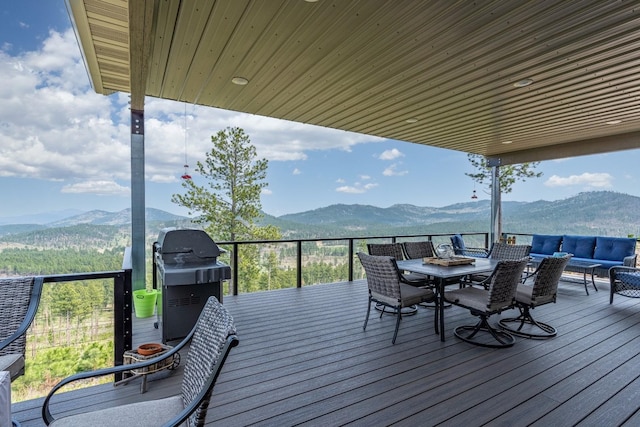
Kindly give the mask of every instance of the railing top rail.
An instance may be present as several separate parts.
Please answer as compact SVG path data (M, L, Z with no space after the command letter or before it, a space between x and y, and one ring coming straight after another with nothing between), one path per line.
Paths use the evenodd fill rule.
M84 273L75 273L67 274L51 275L47 275L43 276L44 282L47 283L74 281L97 279L112 278L117 277L125 273L125 270L117 270L113 271L94 272Z
M427 234L394 235L374 236L361 236L339 237L308 238L302 239L265 240L235 241L225 241L215 242L219 245L244 244L257 244L280 243L314 242L323 241L352 240L392 239L404 238L427 237L433 237L450 236L458 233L431 233ZM465 232L458 234L467 235L485 235L489 233L485 232Z

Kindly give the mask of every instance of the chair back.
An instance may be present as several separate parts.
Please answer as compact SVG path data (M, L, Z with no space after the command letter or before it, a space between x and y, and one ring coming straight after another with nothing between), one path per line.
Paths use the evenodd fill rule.
M456 255L465 255L466 248L463 237L459 234L455 234L455 235L450 237L450 239Z
M367 247L369 255L380 256L387 256L395 258L397 260L403 260L404 258L402 244L400 243L386 243L382 244L367 244Z
M531 245L510 245L506 243L498 242L493 244L488 257L493 259L502 260L518 260L529 256L531 249Z
M393 305L398 303L401 298L400 285L400 273L394 257L386 256L368 255L359 251L358 256L365 271L368 288L372 295Z
M535 278L532 291L532 302L547 303L545 302L555 301L559 281L564 270L572 255L568 254L561 257L545 257L541 262L534 274Z
M529 258L523 258L519 260L503 260L499 261L492 274L489 287L487 306L488 310L495 312L503 309L510 308L513 304L517 287L521 280L522 275Z
M43 277L18 277L14 278L6 278L0 279L0 356L12 354L25 354L26 344L26 331L35 316L39 302L42 288Z
M421 259L427 257L435 257L435 252L434 247L432 241L417 241L415 242L403 242L403 247L405 255L407 259Z
M205 305L195 326L186 361L182 383L182 399L185 407L197 399L202 399L198 409L188 418L187 423L188 427L203 426L208 408L212 390L227 355L229 347L237 345L236 331L232 317L227 310L216 298L211 296Z

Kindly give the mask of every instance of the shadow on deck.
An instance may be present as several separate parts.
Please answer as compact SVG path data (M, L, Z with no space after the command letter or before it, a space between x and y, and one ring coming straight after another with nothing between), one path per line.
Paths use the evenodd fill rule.
M475 322L468 311L455 307L445 310L446 342L442 344L433 330L433 309L420 309L417 315L403 318L396 345L390 345L395 319L385 315L381 319L373 312L366 332L362 331L367 299L366 285L363 280L225 297L224 302L236 320L240 345L232 351L215 388L207 425L241 426L254 425L287 426L302 424L322 426L345 425L528 425L553 426L586 425L640 425L640 355L640 300L616 297L610 306L608 282L598 281L599 291L587 296L582 285L561 282L558 302L534 309L534 318L558 327L558 336L549 340L518 340L513 347L505 349L478 348L456 339L451 330L456 326ZM91 406L95 408L172 394L178 389L181 373L179 369L170 374L163 372L151 376L147 394L140 394L138 379L126 386L113 387L109 384L61 394L52 406L53 414L61 414L73 407ZM14 416L25 427L42 425L39 399L13 405ZM160 339L150 320L136 323L135 344Z

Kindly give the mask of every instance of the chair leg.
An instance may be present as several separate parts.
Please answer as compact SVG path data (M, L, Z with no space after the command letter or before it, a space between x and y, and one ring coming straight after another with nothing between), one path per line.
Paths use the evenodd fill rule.
M367 311L365 321L363 327L363 331L367 329L366 328L369 318L371 306L371 298L369 298L369 301L367 307Z
M454 329L454 335L462 340L475 345L492 348L503 348L512 346L515 342L515 338L507 332L495 329L488 323L487 316L483 315L480 315L480 319L475 326L465 325L467 326L460 326ZM488 332L497 343L485 342L473 339L479 331Z
M438 336L440 334L439 327L439 310L440 312L439 305L439 304L443 303L439 296L436 296L435 302L436 306L435 310L434 311L434 326L435 332Z
M610 290L610 300L609 304L612 304L615 290L615 283L611 283Z
M557 331L553 326L537 321L531 316L530 309L527 305L523 307L519 307L520 311L520 315L515 318L504 318L499 321L499 326L503 329L514 335L535 339L544 339L551 338L557 335ZM542 331L542 333L527 332L523 330L525 324L529 325ZM519 324L516 329L516 324Z
M392 341L392 344L395 344L396 339L398 332L400 323L402 319L402 316L401 309L399 306L397 309L397 317L395 329L394 334Z

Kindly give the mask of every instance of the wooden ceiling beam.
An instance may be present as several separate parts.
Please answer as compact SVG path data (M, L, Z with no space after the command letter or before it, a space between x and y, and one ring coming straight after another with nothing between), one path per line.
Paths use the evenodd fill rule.
M131 110L144 111L144 102L149 72L149 65L153 43L152 41L154 10L155 0L129 0L129 29L130 78Z

